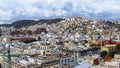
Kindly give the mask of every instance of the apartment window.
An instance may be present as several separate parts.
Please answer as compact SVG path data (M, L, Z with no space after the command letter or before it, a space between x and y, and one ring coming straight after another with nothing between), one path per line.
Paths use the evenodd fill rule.
M67 63L67 59L65 59L65 65Z
M70 58L68 58L68 62L70 62Z
M61 60L62 65L64 62L64 60Z

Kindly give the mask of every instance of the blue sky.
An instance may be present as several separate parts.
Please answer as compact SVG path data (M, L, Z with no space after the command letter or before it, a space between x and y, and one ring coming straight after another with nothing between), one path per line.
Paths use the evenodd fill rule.
M41 19L46 18L56 18L65 17L76 16L80 16L88 18L101 19L108 19L113 20L120 19L120 0L0 0L0 24L11 23L18 20L28 19L32 19L37 20L43 18Z

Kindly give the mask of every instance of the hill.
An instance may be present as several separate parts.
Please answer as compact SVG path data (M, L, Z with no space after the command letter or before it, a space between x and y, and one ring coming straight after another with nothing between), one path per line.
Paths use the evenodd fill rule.
M65 20L64 19L58 18L54 19L41 19L37 21L33 20L21 20L14 22L11 24L1 24L0 26L9 27L14 26L12 27L19 28L26 27L40 23L42 24L45 23L50 24L60 22L61 20Z

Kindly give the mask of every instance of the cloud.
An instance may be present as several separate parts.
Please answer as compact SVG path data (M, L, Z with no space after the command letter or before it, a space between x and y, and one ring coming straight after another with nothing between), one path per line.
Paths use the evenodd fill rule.
M2 10L2 12L0 9L0 20L11 20L12 14L11 10L6 11Z
M91 18L108 19L120 19L120 11L119 13L120 9L120 3L119 5L120 1L118 0L59 0L61 1L55 0L28 0L30 1L26 0L0 0L0 24L3 23L11 23L18 20L27 19L33 19L50 18L64 17L75 16L82 16L87 18Z

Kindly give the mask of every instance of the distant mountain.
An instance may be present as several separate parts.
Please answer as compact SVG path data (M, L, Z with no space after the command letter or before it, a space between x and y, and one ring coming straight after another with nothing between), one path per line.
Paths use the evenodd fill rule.
M11 24L1 24L0 26L9 27L14 26L12 27L19 28L26 27L40 23L42 24L45 23L50 24L60 22L61 20L65 20L64 19L58 18L56 19L41 19L37 21L33 20L21 20L14 22Z
M12 25L10 24L1 24L0 26L10 27Z
M60 22L60 21L65 19L58 18L54 19L42 19L37 22L44 23L50 24L55 23Z
M19 20L21 21L17 21L11 24L11 26L15 27L16 28L27 27L31 25L33 25L37 23L37 21L33 20Z

